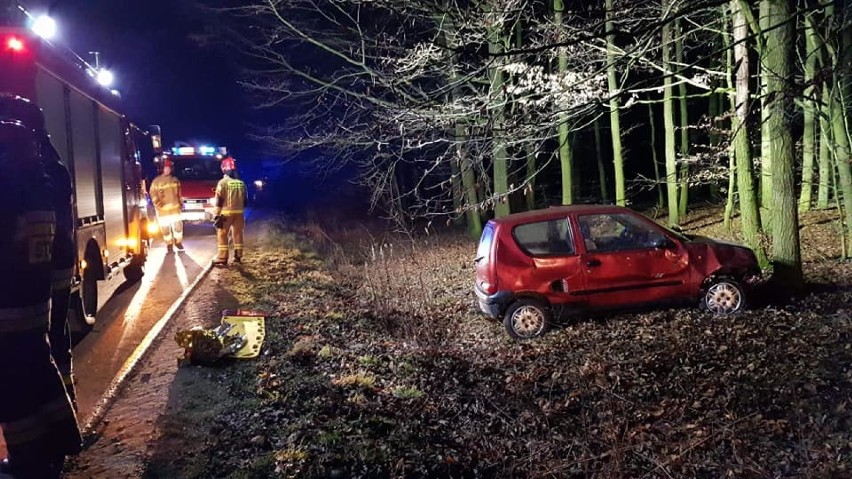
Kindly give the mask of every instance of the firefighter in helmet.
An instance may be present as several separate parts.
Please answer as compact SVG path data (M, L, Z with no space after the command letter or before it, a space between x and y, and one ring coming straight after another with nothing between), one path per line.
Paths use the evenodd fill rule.
M44 117L40 108L28 100L17 96L7 95L0 95L0 117L19 121L35 132L40 149L40 155L45 172L50 182L56 221L56 232L54 239L52 260L53 270L50 328L49 335L52 357L63 379L69 397L76 406L76 398L72 362L72 348L68 316L72 278L76 260L72 191L73 187L69 172L51 142L46 129Z
M231 233L234 247L234 263L241 263L243 253L244 211L246 203L246 185L237 176L235 160L229 156L222 159L221 168L224 176L217 185L215 194L216 200L215 218L214 223L217 229L217 237L218 255L214 265L227 265L229 253L229 232Z
M15 477L55 478L60 477L65 455L79 453L82 443L75 412L52 357L48 336L51 318L51 298L53 294L54 242L57 235L65 236L66 232L57 230L61 225L56 220L54 188L39 157L44 137L20 121L0 120L0 170L7 173L0 176L0 225L0 269L13 280L0 289L0 381L7 389L0 396L0 423L11 461L3 466Z
M168 158L164 158L161 173L152 181L150 189L150 197L156 210L157 220L169 253L173 252L175 246L179 251L184 249L182 242L183 236L183 223L181 217L181 188L180 181L172 175L174 163Z

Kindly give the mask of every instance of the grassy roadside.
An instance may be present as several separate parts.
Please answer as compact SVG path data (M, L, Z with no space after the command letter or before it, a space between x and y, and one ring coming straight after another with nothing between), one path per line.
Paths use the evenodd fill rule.
M396 237L366 240L363 232L339 230L328 234L316 225L295 234L271 222L251 243L257 245L242 268L224 272L221 283L245 307L269 311L267 341L261 359L181 372L193 378L189 386L171 392L176 400L157 426L168 432L155 446L147 467L146 477L704 477L847 476L852 468L852 319L849 264L810 267L811 276L834 285L788 306L755 310L734 318L714 319L693 310L658 311L576 323L529 343L508 341L500 325L486 321L473 310L469 288L471 243L457 236L432 236L410 241ZM322 259L303 239L306 235L324 250Z

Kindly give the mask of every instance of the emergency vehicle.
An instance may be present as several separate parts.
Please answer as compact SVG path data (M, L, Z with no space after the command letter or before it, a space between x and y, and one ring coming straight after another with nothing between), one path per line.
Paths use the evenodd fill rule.
M70 51L36 36L23 27L0 27L0 92L13 94L29 99L43 110L50 140L71 174L74 188L74 208L78 257L72 288L72 312L89 324L93 324L99 305L99 288L102 303L123 279L111 281L120 276L139 279L149 242L144 179L140 165L140 147L148 150L151 159L159 147L159 132L152 134L130 122L120 111L118 95L97 82L89 66Z
M200 146L183 145L174 147L155 158L155 162L159 164L167 159L171 160L173 165L173 175L180 180L181 188L181 217L183 221L192 223L209 222L213 220L215 205L215 191L218 181L222 178L221 161L228 153L226 147Z

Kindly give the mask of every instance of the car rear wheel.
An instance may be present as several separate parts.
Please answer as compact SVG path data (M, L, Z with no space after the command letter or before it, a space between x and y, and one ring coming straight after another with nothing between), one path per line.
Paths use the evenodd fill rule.
M712 281L704 291L701 303L702 308L716 315L724 315L736 313L742 311L746 305L746 297L744 289L739 282L729 278L722 278Z
M531 339L539 336L543 334L548 330L551 320L551 310L547 305L538 300L527 298L521 298L510 305L505 314L503 320L504 326L509 336L515 339Z

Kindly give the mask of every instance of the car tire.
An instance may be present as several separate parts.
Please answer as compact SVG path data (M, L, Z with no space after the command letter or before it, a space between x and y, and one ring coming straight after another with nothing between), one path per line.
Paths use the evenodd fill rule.
M745 309L747 302L746 292L741 283L731 278L725 277L713 279L703 290L700 305L702 309L707 311L715 315L728 315L740 312Z
M507 333L514 339L522 340L531 339L542 335L549 329L552 319L552 313L550 307L542 301L530 298L521 298L510 305L507 309L503 318L503 323Z

